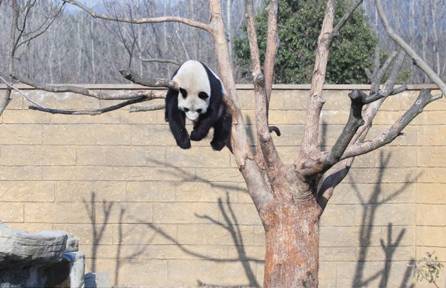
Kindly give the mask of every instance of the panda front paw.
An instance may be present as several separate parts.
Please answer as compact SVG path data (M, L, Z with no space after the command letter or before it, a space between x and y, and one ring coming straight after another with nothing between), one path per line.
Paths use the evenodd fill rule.
M189 139L190 138L187 138L177 141L177 145L181 148L183 149L187 149L191 148L191 143Z
M200 132L200 130L194 130L191 132L190 139L194 141L199 141L206 137L207 134Z

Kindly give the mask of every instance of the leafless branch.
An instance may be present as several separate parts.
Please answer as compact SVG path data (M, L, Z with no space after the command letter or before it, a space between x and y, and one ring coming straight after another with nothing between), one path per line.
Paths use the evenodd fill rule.
M129 70L121 70L120 72L123 77L128 80L136 84L142 85L148 87L159 87L170 88L175 90L179 90L179 84L176 82L172 80L162 79L143 79L136 73Z
M314 152L319 151L319 132L320 114L325 101L323 98L323 86L325 82L325 77L329 54L329 49L332 38L333 24L335 14L336 0L328 0L326 7L325 14L320 34L318 40L315 63L311 84L311 88L305 128L301 151L300 159L305 159Z
M35 88L39 90L55 93L73 93L78 94L89 97L95 98L99 100L125 100L138 99L142 96L146 96L147 91L140 91L133 93L125 93L113 95L109 95L108 93L98 92L85 88L79 86L61 85L54 85L42 84L34 82L21 76L11 75L12 77L16 79L20 82L26 84ZM151 99L159 98L163 98L160 96L155 96Z
M429 78L439 87L444 95L446 95L446 84L433 70L414 50L396 33L394 31L390 25L381 4L381 0L376 0L376 4L379 15L383 23L384 27L388 34L395 42L399 46L411 57L413 61L420 69L424 71Z
M360 126L364 124L364 121L362 117L362 109L367 96L365 93L362 93L358 90L353 90L349 95L351 102L350 114L347 123L344 128L342 132L338 138L335 144L332 148L326 160L325 167L327 168L338 162L347 147Z
M360 155L365 154L381 147L391 142L399 136L404 128L418 115L423 111L424 107L430 103L442 98L442 96L432 96L431 91L429 90L422 90L420 94L416 100L408 110L386 131L372 140L359 143L353 145L347 149L342 157L342 159L353 157Z
M342 28L350 19L353 15L354 11L362 4L363 0L358 0L345 14L339 21L337 25L334 27L333 32L333 36L337 36Z
M202 22L186 18L175 16L166 16L146 18L133 19L124 17L112 17L107 15L99 14L85 5L76 0L63 0L63 1L72 5L76 6L87 13L91 16L95 18L110 21L125 22L123 23L138 24L160 23L167 22L175 22L184 24L193 27L201 29L208 32L212 32L212 28L209 24Z
M254 21L253 5L252 0L245 0L247 27L252 67L252 71L254 80L254 84L256 104L256 127L258 139L258 146L268 167L272 168L276 168L282 165L280 158L273 142L271 134L269 131L267 117L267 103L268 103L264 77L262 73L259 54L257 38ZM270 5L270 9L274 9L274 5Z
M152 100L151 95L141 96L140 97L124 101L114 105L112 105L97 109L85 110L67 110L51 108L39 106L29 106L28 109L54 114L77 115L92 115L90 116L98 115L116 110L120 109L129 105L146 101Z
M49 17L47 22L43 22L42 25L35 30L28 33L26 34L27 38L17 43L17 45L16 49L28 43L44 34L50 27L59 16L63 10L65 3L62 3L60 7L56 10L55 14ZM23 20L26 21L26 19Z
M149 58L147 58L141 57L139 58L142 62L149 63L162 63L175 65L180 66L178 65L182 64L174 60L168 59Z
M165 108L165 104L163 103L161 104L154 104L146 106L131 106L129 110L129 112L145 112L150 111L161 110Z
M278 0L271 0L268 9L268 20L267 43L267 47L266 47L264 64L263 68L265 76L265 86L267 98L267 114L268 112L270 99L274 75L275 60L279 44L278 29L277 25L278 11Z

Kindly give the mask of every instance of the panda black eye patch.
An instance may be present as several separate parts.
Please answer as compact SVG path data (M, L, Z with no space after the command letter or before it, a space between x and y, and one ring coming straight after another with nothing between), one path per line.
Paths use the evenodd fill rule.
M201 113L202 111L202 109L197 109L196 111L197 113Z
M190 110L187 108L183 108L184 112L188 112Z
M209 97L207 93L203 92L200 92L198 95L200 99L201 99L205 100Z
M181 88L179 89L184 99L185 98L187 97L187 91L185 89Z

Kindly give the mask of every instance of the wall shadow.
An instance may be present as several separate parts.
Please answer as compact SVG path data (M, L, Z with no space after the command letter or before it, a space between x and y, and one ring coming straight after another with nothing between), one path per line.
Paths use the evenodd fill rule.
M96 192L92 191L89 200L83 199L83 203L91 224L91 249L90 253L91 257L90 268L90 272L85 275L85 287L92 288L104 286L107 287L118 287L121 267L126 264L132 261L145 252L146 246L137 247L133 252L128 255L123 256L122 249L124 233L123 229L124 217L126 213L126 209L120 205L116 222L111 221L112 210L116 203L113 201L102 200L101 202L97 202L96 197ZM115 259L112 284L109 275L102 275L97 268L98 252L104 239L104 232L110 224L117 224L117 232ZM98 211L97 203L101 203L101 209Z
M393 223L389 222L387 225L386 239L380 239L380 245L384 254L384 267L373 275L365 277L365 271L369 255L369 250L371 246L372 235L375 228L376 214L381 206L389 202L401 194L411 185L415 182L420 175L413 177L407 175L403 184L395 191L386 197L382 197L382 188L383 178L391 157L391 153L385 153L380 151L380 167L373 191L367 200L362 196L359 188L350 176L352 189L355 191L362 207L362 214L358 241L360 246L353 279L352 283L352 287L370 287L373 282L378 283L378 287L383 288L388 287L392 270L393 258L406 232L405 228L400 230L398 234L394 235ZM414 287L410 280L413 274L413 270L415 259L410 259L404 274L403 279L399 287L403 288Z
M216 283L207 283L197 278L197 287L220 287L224 288L239 287L261 287L256 277L255 268L252 264L260 263L264 263L263 259L259 259L254 257L249 256L246 250L242 233L237 216L232 206L230 194L235 192L240 193L247 193L246 188L242 190L239 186L227 184L214 183L204 178L198 176L185 169L166 163L161 162L150 158L151 162L168 167L173 169L175 175L180 179L179 184L192 180L208 184L213 188L218 188L225 191L225 198L219 197L217 200L217 204L222 220L220 220L208 215L195 214L195 217L205 220L210 224L216 225L229 235L236 253L237 257L216 257L204 254L196 251L179 242L176 238L160 227L152 223L148 223L145 221L137 221L145 225L150 230L161 236L169 242L173 244L184 253L198 259L218 263L240 263L248 283L244 284L230 285L223 285Z

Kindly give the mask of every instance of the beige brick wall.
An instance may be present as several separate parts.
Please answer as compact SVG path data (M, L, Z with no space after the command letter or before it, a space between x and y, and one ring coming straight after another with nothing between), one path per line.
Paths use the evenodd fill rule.
M53 115L27 110L23 99L14 95L12 103L0 119L0 220L14 227L28 230L57 229L68 231L80 238L81 248L87 255L88 271L95 270L100 278L111 284L128 287L195 287L201 283L220 285L256 285L262 283L264 243L262 227L230 153L212 151L207 140L194 144L192 149L184 151L176 147L163 118L163 111L147 113L129 113L124 110L93 117ZM321 287L347 287L358 286L377 287L387 278L387 287L402 287L410 261L433 251L442 261L446 261L446 103L442 100L433 104L406 130L405 134L384 149L356 159L352 172L339 187L322 218L321 227ZM274 139L284 160L291 161L295 156L303 131L307 91L305 86L276 86L271 105L271 123L280 127L284 136ZM327 146L333 144L348 116L347 87L332 87L326 92L327 102L322 116L326 125L323 143ZM399 117L415 98L416 90L389 99L377 117L371 135L376 135ZM54 96L41 92L26 90L35 99L57 107L98 107L105 104L69 95ZM254 122L254 101L250 89L239 89L241 102L249 124ZM445 287L444 270L440 286ZM129 85L113 89L131 89Z

